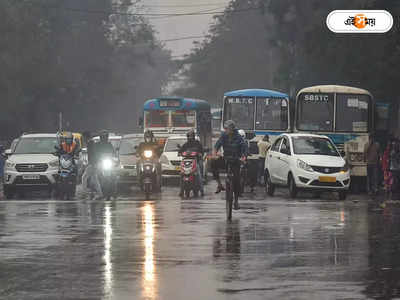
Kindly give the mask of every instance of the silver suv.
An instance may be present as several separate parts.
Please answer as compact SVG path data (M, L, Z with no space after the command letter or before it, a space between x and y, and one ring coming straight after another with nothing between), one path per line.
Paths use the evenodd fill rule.
M4 175L4 196L9 199L13 197L15 193L20 192L34 190L47 190L50 194L55 184L58 171L59 161L57 157L53 155L57 141L57 134L27 134L20 137L14 150L5 162Z

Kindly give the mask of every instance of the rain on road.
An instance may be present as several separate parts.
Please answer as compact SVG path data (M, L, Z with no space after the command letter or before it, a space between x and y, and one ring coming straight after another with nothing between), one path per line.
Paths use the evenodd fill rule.
M93 201L82 199L82 194L72 201L43 200L39 197L0 202L0 299L387 299L399 297L400 264L399 211L395 206L388 206L384 211L371 211L365 196L351 196L349 200L342 202L327 194L320 199L313 199L306 194L295 200L289 200L286 190L278 191L275 198L265 198L263 189L259 188L256 195L248 194L241 200L241 211L234 211L233 222L226 222L224 197L213 193L216 185L208 184L205 198L183 200L177 197L178 187L165 187L161 195L154 195L152 200L145 201L140 193L134 192L134 196L125 195L114 201Z

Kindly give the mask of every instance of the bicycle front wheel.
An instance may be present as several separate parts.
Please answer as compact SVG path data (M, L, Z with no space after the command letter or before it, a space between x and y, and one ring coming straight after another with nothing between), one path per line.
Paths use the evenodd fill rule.
M232 218L232 213L233 195L233 189L232 185L230 181L226 181L226 210L227 220L231 220Z

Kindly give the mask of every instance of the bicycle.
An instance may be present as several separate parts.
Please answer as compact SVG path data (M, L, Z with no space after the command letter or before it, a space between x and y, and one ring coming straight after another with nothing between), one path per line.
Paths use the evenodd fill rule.
M238 158L228 157L224 157L226 165L227 172L226 173L225 185L226 203L226 211L227 219L229 222L232 218L232 211L233 201L235 198L235 200L239 197L239 193L238 188L234 189L234 174L232 168L232 164L236 162L237 162Z

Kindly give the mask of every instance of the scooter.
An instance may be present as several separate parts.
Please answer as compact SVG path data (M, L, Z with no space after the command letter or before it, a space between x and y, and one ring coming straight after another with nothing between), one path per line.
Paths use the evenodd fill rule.
M192 190L193 194L196 198L197 197L200 189L199 180L203 180L198 178L198 167L199 169L198 161L199 153L194 151L186 151L181 154L183 158L181 162L181 182L182 186L183 194L185 198L189 198Z
M142 191L144 191L147 201L150 197L151 193L156 192L161 190L161 181L157 168L157 164L154 159L153 155L153 150L144 150L143 153L140 153L140 159L138 163L139 176L139 180Z
M56 196L61 199L67 198L67 200L71 199L71 198L75 197L76 189L76 168L73 155L69 154L63 154L59 156L59 169L56 184Z

